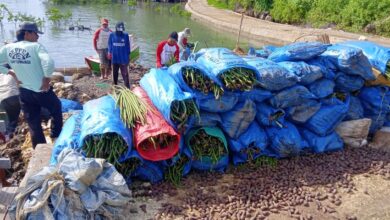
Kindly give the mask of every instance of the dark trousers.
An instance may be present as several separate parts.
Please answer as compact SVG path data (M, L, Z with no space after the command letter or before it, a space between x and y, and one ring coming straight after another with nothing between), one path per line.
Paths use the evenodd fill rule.
M21 107L20 104L19 96L17 94L16 96L12 96L5 99L1 101L1 104L6 112L8 119L7 129L7 133L10 134L14 133L15 130L17 126Z
M119 70L120 69L124 83L127 88L130 88L129 78L128 71L128 64L112 64L113 78L114 84L116 85L118 84L118 80Z
M20 96L21 106L24 113L25 118L29 126L29 129L32 140L33 147L35 150L36 145L42 143L47 143L42 129L41 122L41 107L45 108L49 111L51 116L53 119L50 136L53 138L57 138L60 133L62 128L63 122L61 107L61 103L60 101L51 88L48 92L35 92L24 88L20 88Z

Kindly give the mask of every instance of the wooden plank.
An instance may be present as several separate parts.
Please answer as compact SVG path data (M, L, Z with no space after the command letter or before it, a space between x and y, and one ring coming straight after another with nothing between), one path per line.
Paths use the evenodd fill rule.
M11 167L11 162L9 158L0 158L0 169L10 169Z

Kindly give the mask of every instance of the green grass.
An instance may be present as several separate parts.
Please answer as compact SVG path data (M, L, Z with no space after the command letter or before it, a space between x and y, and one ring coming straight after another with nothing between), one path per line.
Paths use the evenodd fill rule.
M222 0L207 0L208 4L214 7L221 9L231 9L228 4L228 1Z

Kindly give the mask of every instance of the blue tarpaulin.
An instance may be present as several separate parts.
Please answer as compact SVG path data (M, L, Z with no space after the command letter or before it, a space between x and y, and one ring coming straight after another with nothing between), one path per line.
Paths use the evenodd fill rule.
M316 99L316 96L311 93L306 87L302 86L298 85L300 86L295 86L284 90L278 93L272 98L270 100L271 105L275 108L285 108L298 105L311 99Z
M242 163L248 162L248 160L253 160L264 154L264 152L268 144L268 140L267 136L265 132L257 123L258 122L253 122L249 127L237 140L229 139L229 148L232 155L233 164L236 165Z
M332 45L332 46L327 48L327 49L320 57L324 57L334 64L339 70L347 74L360 76L366 80L375 80L375 76L372 72L371 65L368 60L368 59L363 53L360 49L352 47L340 45Z
M329 45L320 43L321 42L296 42L298 43L293 43L276 49L276 50L267 58L276 62L287 61L302 61L309 60L321 54L326 50Z
M353 75L348 75L341 72L338 72L336 76L335 81L336 87L335 85L335 90L339 92L353 92L361 89L364 85L365 80L362 77Z
M308 120L304 125L304 127L315 133L320 136L326 136L332 133L336 128L339 123L344 119L347 114L349 107L350 100L348 96L344 102L336 98L331 98L322 100L322 106L319 111Z
M332 94L334 91L335 84L333 80L330 80L325 78L323 79L318 80L307 87L309 88L309 89L311 93L313 93L316 97L320 98L324 98Z
M285 68L289 71L294 74L298 77L298 83L302 85L308 85L319 79L323 77L323 75L320 67L314 65L310 65L304 62L291 62L285 61L287 62L279 62L278 65L280 65Z
M358 48L362 50L364 54L369 60L372 66L379 70L382 74L385 74L387 69L387 64L389 63L390 59L390 48L381 46L372 42L366 41L348 41L340 43L340 44Z
M249 126L253 121L255 119L256 113L256 106L254 102L248 99L244 102L241 102L236 105L231 111L225 113L221 113L222 123L221 122L221 127L226 133L229 137L234 139L238 139L242 133L244 133Z
M304 139L308 142L309 146L315 154L316 153L320 153L339 150L343 149L344 144L342 140L339 135L335 132L333 132L330 134L326 136L322 137L315 134L306 129L302 129L301 133Z
M250 65L257 69L259 76L259 83L261 87L267 90L272 91L277 91L294 85L298 82L298 78L295 74L291 73L286 69L274 62L269 60L257 57L244 57L244 60Z

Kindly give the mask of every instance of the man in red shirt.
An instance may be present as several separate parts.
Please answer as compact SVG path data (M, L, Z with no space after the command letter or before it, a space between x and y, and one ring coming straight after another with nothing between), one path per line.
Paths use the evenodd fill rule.
M172 65L174 63L179 62L179 47L177 43L178 39L178 35L177 32L172 32L169 36L168 40L161 41L158 45L156 53L156 64L157 68L159 68Z
M93 42L94 48L98 54L99 56L100 63L101 79L108 79L108 76L110 72L111 71L110 66L111 65L110 60L107 59L108 47L108 40L109 36L112 31L108 28L108 20L104 18L101 19L101 24L102 26L98 29L96 31L94 35Z

